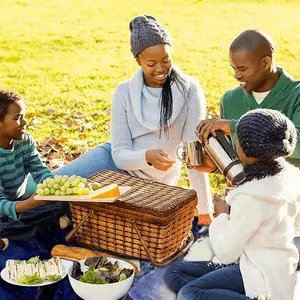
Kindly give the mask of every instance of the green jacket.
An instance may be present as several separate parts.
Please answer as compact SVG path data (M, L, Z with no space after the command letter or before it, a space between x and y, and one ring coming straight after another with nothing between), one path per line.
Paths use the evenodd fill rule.
M221 119L228 119L232 120L231 125L231 138L235 148L237 139L236 132L236 125L239 118L245 113L250 110L258 108L267 108L281 111L284 114L294 123L298 131L298 140L296 148L293 154L287 159L296 166L300 166L300 87L300 81L296 81L283 69L278 67L277 70L280 75L279 79L268 95L261 104L257 103L252 94L246 92L240 87L227 91L223 96L221 100Z

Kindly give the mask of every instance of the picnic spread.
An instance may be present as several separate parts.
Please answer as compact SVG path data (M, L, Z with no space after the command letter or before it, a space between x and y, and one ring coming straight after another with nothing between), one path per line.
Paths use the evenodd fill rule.
M81 260L90 257L105 257L125 259L132 267L136 276L133 286L146 275L157 267L162 267L171 263L185 254L194 241L198 240L207 235L207 231L199 231L200 227L194 220L194 212L197 201L196 191L192 190L169 186L149 180L142 179L106 170L92 176L88 180L92 182L98 182L101 187L114 183L120 186L126 186L131 187L112 203L100 202L71 201L72 217L74 224L72 229L58 231L32 241L10 241L9 247L2 252L0 258L0 266L1 270L5 268L7 260L29 260L33 257L37 257L41 260L49 260L51 256L69 260ZM42 286L30 287L19 286L6 282L1 277L0 284L1 299L71 299L81 299L75 294L66 276L54 283ZM129 293L123 299L140 299ZM129 258L134 258L133 262Z

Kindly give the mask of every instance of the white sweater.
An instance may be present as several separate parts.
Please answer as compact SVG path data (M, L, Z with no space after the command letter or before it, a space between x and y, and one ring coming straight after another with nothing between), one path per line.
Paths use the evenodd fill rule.
M113 99L111 115L111 138L113 159L116 165L120 169L125 170L130 174L142 178L146 178L171 185L176 185L180 175L181 165L181 161L177 159L176 154L177 149L183 141L188 141L197 139L195 132L196 127L200 120L206 117L206 106L205 97L202 88L195 80L179 71L181 77L185 79L186 94L185 98L176 84L172 84L173 106L173 112L170 122L168 140L163 133L159 139L159 118L160 114L159 97L153 96L154 89L145 88L142 69L140 68L132 78L118 85L115 92ZM211 211L211 198L208 177L207 175L193 170L188 170L188 175L191 183L191 187L197 191L198 199L198 207L199 213L205 214ZM149 165L146 160L145 154L148 149L162 149L175 159L176 163L166 171L161 171Z
M299 200L300 190L299 180L300 176L300 170L289 164L284 170L274 176L248 182L233 190L228 196L227 200L231 208L230 216L226 214L221 214L210 224L210 239L217 258L225 265L239 261L247 297L252 298L263 295L269 300L291 300L296 278L296 271L299 254L293 242L295 234L295 226L297 215L299 218L300 206Z

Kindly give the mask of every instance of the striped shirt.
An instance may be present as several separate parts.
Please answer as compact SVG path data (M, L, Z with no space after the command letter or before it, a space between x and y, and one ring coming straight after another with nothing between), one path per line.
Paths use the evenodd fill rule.
M46 178L52 176L51 171L44 165L36 148L34 139L30 134L26 133L22 140L14 140L12 149L7 150L7 149L0 148L0 214L4 214L13 219L17 220L16 206L17 202L23 200L22 197L25 194L28 174L30 173L37 184L42 182Z

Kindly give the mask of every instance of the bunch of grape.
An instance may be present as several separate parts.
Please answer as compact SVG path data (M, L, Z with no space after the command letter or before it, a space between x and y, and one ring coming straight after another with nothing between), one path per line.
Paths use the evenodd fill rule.
M92 187L88 183L87 179L79 176L74 175L70 177L66 175L63 176L59 175L55 175L54 178L46 178L42 183L37 185L37 194L44 196L54 195L57 196L82 195L88 195Z

